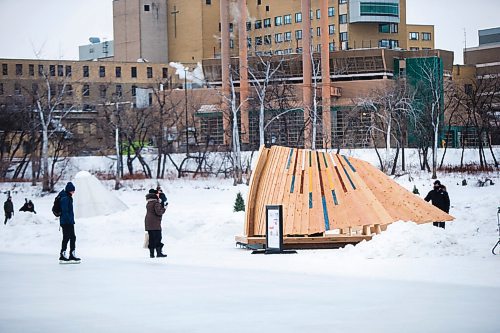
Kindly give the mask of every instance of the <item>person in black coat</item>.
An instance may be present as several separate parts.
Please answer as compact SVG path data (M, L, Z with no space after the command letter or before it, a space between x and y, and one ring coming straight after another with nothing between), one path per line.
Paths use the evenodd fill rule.
M73 196L75 191L75 187L72 182L68 182L63 190L59 193L60 199L61 212L60 219L60 225L62 229L63 238L61 244L60 259L59 257L60 262L66 262L70 261L79 262L80 258L76 257L75 251L76 247L76 236L74 227L75 223L73 205ZM70 244L70 252L68 257L66 252L68 241Z
M424 199L427 202L431 201L433 205L445 212L449 214L450 205L450 201L448 193L445 186L442 185L438 179L434 183L433 190L430 191ZM434 222L433 225L438 227L445 228L445 222Z
M30 212L35 213L36 215L36 211L35 211L33 202L30 200L28 201L25 197L25 202L23 206L19 209L19 211Z
M4 203L4 207L5 217L4 226L10 218L12 218L14 211L12 200L13 199L9 196L5 202Z

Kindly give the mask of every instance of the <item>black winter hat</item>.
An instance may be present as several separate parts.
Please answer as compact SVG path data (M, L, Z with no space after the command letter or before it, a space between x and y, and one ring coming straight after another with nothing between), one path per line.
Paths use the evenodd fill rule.
M153 189L150 189L148 193L151 194L157 194L157 190Z
M68 182L66 185L65 190L67 192L71 192L75 191L76 188L75 187L73 183L72 182Z
M434 183L434 185L441 185L440 181L438 180L437 179Z

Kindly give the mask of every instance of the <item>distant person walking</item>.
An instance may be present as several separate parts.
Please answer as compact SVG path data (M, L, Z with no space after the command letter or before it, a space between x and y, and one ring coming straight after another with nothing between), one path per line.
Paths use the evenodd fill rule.
M13 214L14 214L14 210L13 206L12 199L9 195L7 199L4 203L4 208L5 218L4 225L6 225L7 221L12 218Z
M159 199L159 195L158 191L154 189L150 189L146 197L147 205L146 203L145 229L148 233L149 237L149 242L148 247L150 251L150 258L154 258L154 251L156 250L157 257L165 257L168 256L162 253L162 249L164 245L161 241L162 239L162 230L161 225L162 217L166 210Z
M62 231L63 236L59 260L63 262L74 261L79 262L81 258L77 258L75 254L76 242L76 237L74 227L75 222L74 218L73 201L73 195L75 191L75 187L72 182L68 182L66 185L64 190L59 193L60 199L60 205L61 211L60 220L60 224ZM66 251L68 242L70 242L70 253L68 258Z
M433 189L427 195L424 200L428 202L431 201L433 205L445 212L449 214L450 205L450 201L448 193L445 186L441 184L439 180L434 181ZM433 225L438 227L445 228L445 222L433 222Z

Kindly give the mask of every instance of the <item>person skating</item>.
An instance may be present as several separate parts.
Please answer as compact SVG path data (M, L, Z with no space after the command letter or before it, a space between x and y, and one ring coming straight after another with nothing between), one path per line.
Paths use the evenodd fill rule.
M7 221L12 218L13 214L14 214L14 210L13 206L12 199L9 195L7 199L4 203L4 208L5 218L4 225L6 225Z
M166 257L166 255L162 253L162 249L164 245L161 241L162 239L162 232L161 225L162 217L166 210L160 201L158 191L154 189L150 189L146 197L147 205L146 203L145 229L148 233L149 237L149 242L148 246L150 253L150 258L154 258L154 252L156 249L157 257Z
M80 262L80 258L77 258L75 254L76 242L76 237L74 227L75 222L74 218L73 203L73 195L75 191L75 187L72 182L68 182L66 185L64 190L59 193L60 199L61 213L60 220L60 224L62 231L63 236L59 260L62 262ZM68 242L70 242L70 253L68 258L66 253L67 247Z
M450 205L450 201L448 193L445 186L441 184L439 180L434 181L433 189L427 195L424 200L428 202L431 201L433 205L445 212L449 214ZM445 228L445 222L433 222L433 225L438 227Z
M166 207L168 205L168 201L166 196L161 187L162 186L157 186L157 188L156 190L158 191L159 199L160 199L163 206Z

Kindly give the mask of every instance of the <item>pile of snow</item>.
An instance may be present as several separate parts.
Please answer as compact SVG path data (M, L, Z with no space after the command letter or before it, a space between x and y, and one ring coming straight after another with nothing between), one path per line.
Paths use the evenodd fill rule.
M74 199L74 209L76 218L87 218L97 216L101 216L113 214L128 209L127 205L118 198L112 192L108 191L98 179L87 171L81 171L75 175L74 183L76 188Z

